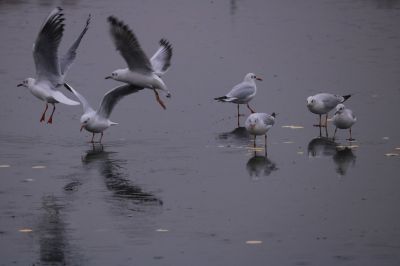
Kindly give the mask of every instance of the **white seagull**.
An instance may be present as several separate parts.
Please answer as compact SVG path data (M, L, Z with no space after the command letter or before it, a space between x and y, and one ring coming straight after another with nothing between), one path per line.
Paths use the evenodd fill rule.
M336 107L336 111L334 116L333 119L333 124L336 126L333 138L335 138L336 133L338 128L341 129L349 129L350 138L347 140L351 141L356 140L352 138L352 134L351 127L356 123L357 119L353 113L352 110L348 109L342 104L338 104Z
M328 93L320 93L313 96L309 96L307 99L307 106L310 111L315 114L319 114L319 124L313 126L322 127L327 127L328 112L335 108L339 103L343 103L344 102L349 98L352 96L350 95L341 96ZM326 115L325 125L322 125L322 123L321 118L323 114L327 114Z
M68 84L64 82L64 86L74 94L79 100L82 104L83 108L83 114L80 119L81 125L80 132L84 128L93 134L92 138L90 142L94 144L94 139L95 133L102 133L99 142L100 144L103 136L103 131L110 127L110 126L118 124L109 120L110 115L112 111L115 106L123 97L136 92L143 89L142 87L138 87L133 85L124 85L114 88L105 94L97 111L92 108L87 100L79 93Z
M33 56L36 68L36 79L32 78L25 79L22 83L17 85L25 87L36 97L46 103L46 107L41 117L40 122L45 121L45 114L48 108L49 103L53 105L53 109L50 117L47 123L51 125L56 103L62 103L68 105L79 105L79 103L68 98L61 92L57 90L59 86L63 84L68 70L76 56L76 51L83 37L88 29L90 21L90 14L83 30L64 56L59 59L58 54L58 49L64 30L64 15L61 8L57 7L51 11L41 28L34 44L33 52Z
M252 135L254 135L254 148L256 145L256 136L259 135L264 135L265 137L265 148L267 145L267 133L271 127L275 124L276 113L273 113L270 115L266 113L254 113L250 115L249 116L245 122L245 126L248 132Z
M165 83L161 78L169 68L171 64L172 50L171 44L166 39L161 39L159 43L160 47L150 59L146 56L139 43L135 35L126 24L113 16L109 16L108 21L110 24L110 32L116 48L120 53L128 65L128 68L116 70L112 72L111 76L107 76L106 79L112 79L141 87L152 89L156 96L158 103L166 110L166 106L160 98L157 90L160 90L164 92L169 99L171 95Z
M255 113L255 111L249 106L249 102L255 97L257 90L255 80L263 81L261 78L252 73L247 73L242 82L236 85L224 96L218 97L213 99L222 102L231 102L237 104L237 109L238 127L240 126L239 119L240 114L239 113L239 104L246 104L251 113Z

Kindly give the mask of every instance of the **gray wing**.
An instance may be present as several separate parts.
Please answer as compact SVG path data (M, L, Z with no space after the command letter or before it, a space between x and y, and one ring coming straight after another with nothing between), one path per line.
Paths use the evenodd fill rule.
M79 93L68 84L66 83L64 83L64 87L74 94L79 100L81 103L83 107L83 112L85 113L93 111L93 109L90 105L88 101Z
M108 21L111 27L110 32L116 48L120 53L125 60L130 70L145 73L153 72L150 62L145 54L142 49L136 37L132 31L123 22L112 16L108 16Z
M35 61L37 80L40 81L49 81L55 86L59 84L61 78L60 71L60 67L57 54L59 45L63 34L64 28L64 15L61 8L58 7L51 11L51 12L45 21L40 31L34 44L33 53L34 63Z
M263 116L263 120L266 125L273 126L275 123L275 118L272 116L268 114L264 114Z
M91 17L90 13L87 19L86 24L83 30L76 40L72 45L67 52L61 59L60 66L62 75L65 75L72 63L76 56L76 51L83 37L87 31L90 23Z
M172 51L172 47L170 43L166 40L165 39L161 39L159 43L160 43L160 47L152 57L150 60L153 69L155 73L159 76L161 76L167 71L171 64Z
M105 94L103 98L98 111L96 112L101 116L107 118L109 117L112 111L115 106L123 97L133 93L135 93L144 88L132 85L122 85L111 90Z
M326 107L330 109L331 109L335 108L337 104L341 103L343 101L343 97L341 96L331 94L327 93L323 93L318 95L319 100L322 101L325 106Z
M255 93L255 87L250 85L250 84L245 83L241 83L237 85L225 96L232 98L241 99L245 99L251 95Z

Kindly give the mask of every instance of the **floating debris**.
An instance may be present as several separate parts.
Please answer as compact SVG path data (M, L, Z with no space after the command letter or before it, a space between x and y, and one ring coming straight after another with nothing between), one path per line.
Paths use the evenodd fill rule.
M296 142L293 141L286 141L282 143L286 144L292 144Z
M400 150L400 147L396 147L398 148L395 148L395 150Z
M281 127L283 128L298 129L303 129L304 127L303 126L295 125L286 125Z
M10 165L6 164L2 165L0 165L0 168L7 168L12 167Z
M264 243L260 240L249 240L245 242L247 243L245 244L254 245L260 244Z
M38 165L36 166L32 166L32 169L43 169L47 167L42 165Z
M23 228L17 231L20 231L18 232L25 233L29 233L33 232L33 230L29 228Z
M298 151L297 154L302 155L305 153L302 151Z
M158 229L157 228L156 232L169 232L169 230L167 229L160 229L162 228Z
M248 148L250 152L255 152L253 151L258 152L264 151L264 148L257 147L253 148L255 147L250 147Z
M24 179L23 182L32 182L35 180L31 178L26 178L28 179Z
M389 137L382 137L383 140L389 140Z
M397 153L386 153L385 156L389 157L398 156L400 155Z

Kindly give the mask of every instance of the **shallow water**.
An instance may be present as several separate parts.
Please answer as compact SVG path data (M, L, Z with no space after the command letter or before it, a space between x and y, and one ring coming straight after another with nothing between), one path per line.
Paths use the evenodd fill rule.
M267 265L399 265L400 261L399 164L400 156L385 156L400 153L400 133L398 121L400 92L400 0L309 1L212 1L193 3L186 1L139 2L125 1L39 1L0 1L0 33L3 37L0 46L0 75L2 83L0 104L0 265ZM91 134L79 132L80 107L57 106L53 125L39 124L44 105L23 89L14 87L23 79L35 75L31 49L39 27L51 8L57 5L64 7L67 20L61 50L65 50L82 28L88 12L93 16L92 24L80 47L77 58L68 76L69 82L96 106L103 94L119 83L104 79L112 70L124 66L123 60L115 50L107 31L106 17L115 14L131 26L148 55L156 51L158 39L165 37L174 45L173 65L164 78L172 93L172 99L166 99L167 111L161 110L150 91L143 91L123 99L110 118L120 124L104 132L103 145L88 145ZM278 112L276 125L269 131L267 157L263 148L263 137L257 140L257 150L252 149L252 140L242 128L236 128L236 105L215 103L212 98L222 95L251 71L262 77L256 98L250 103L258 112ZM335 146L349 145L346 130L339 131L336 143L331 140L334 128L329 123L328 136L312 126L318 119L305 107L306 97L321 91L354 95L345 103L359 117L352 134L357 140L351 150ZM241 111L247 115L249 111L242 107Z

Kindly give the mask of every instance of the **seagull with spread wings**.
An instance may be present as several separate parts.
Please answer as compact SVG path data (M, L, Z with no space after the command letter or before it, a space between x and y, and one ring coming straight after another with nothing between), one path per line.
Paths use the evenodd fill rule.
M100 133L101 135L99 142L100 144L103 136L103 131L111 126L119 123L112 122L109 118L111 113L115 106L123 97L136 92L144 88L136 86L130 84L124 85L114 88L105 94L97 111L92 108L87 100L79 93L68 84L64 82L64 86L70 91L78 98L82 105L83 109L83 114L80 119L81 125L80 131L85 129L93 134L92 138L90 142L94 144L94 138L96 133Z
M45 121L45 116L49 103L53 105L53 109L50 117L46 123L52 124L56 103L62 103L68 105L79 105L79 103L68 98L61 92L57 90L63 83L68 70L75 58L77 49L83 37L87 31L90 21L90 14L83 30L76 40L69 49L65 55L60 58L58 56L58 50L64 30L64 15L61 8L57 7L51 11L41 28L34 44L33 52L33 56L36 68L36 78L27 78L22 83L17 85L25 87L36 97L46 103L46 107L41 117L40 122Z
M106 79L112 79L126 83L146 88L152 89L155 93L157 102L166 110L166 106L160 98L157 90L163 91L167 97L171 96L165 83L161 78L169 68L171 64L172 50L172 46L167 40L163 39L160 40L160 47L150 59L146 56L139 43L135 35L125 23L112 16L107 18L110 25L110 30L111 36L117 49L128 65L128 68L114 70L111 75L106 77Z

